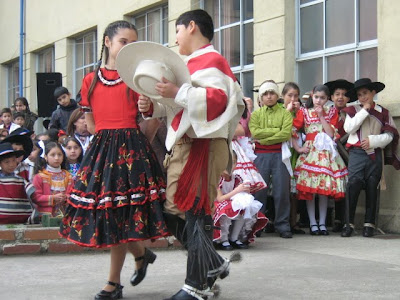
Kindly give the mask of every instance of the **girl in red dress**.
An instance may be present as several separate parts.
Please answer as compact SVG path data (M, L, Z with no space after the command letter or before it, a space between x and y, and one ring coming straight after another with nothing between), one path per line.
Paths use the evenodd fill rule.
M115 67L115 60L120 49L125 45L137 41L137 30L133 25L125 21L117 21L108 25L104 33L101 54L101 59L105 53L105 67L100 69L101 61L93 72L88 74L83 80L81 91L82 99L80 105L84 111L89 132L96 134L86 152L76 177L76 182L67 201L68 205L60 230L62 236L79 245L89 247L111 247L111 264L107 285L96 295L95 299L122 299L122 288L120 274L127 251L132 253L136 262L136 269L130 281L132 285L137 285L143 280L148 264L154 262L156 255L144 247L140 241L159 238L168 234L162 215L162 202L165 198L165 184L161 169L147 139L140 131L137 103L139 95L127 87L122 81Z

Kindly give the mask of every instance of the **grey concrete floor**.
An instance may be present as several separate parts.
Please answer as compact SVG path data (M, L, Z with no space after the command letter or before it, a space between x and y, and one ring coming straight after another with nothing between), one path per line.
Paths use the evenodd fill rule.
M365 238L358 236L345 238L335 235L324 237L304 235L297 235L292 239L282 239L273 234L265 234L249 249L243 251L243 262L232 265L230 276L219 283L222 288L219 300L232 299L236 300L243 299L400 299L400 236ZM89 253L81 254L18 256L4 256L0 258L0 299L93 299L95 295L105 283L109 265L109 253ZM180 289L184 281L186 256L183 250L161 250L155 250L158 256L155 264L149 266L146 279L137 287L130 286L129 280L134 268L133 258L127 257L122 273L124 289L124 299L160 300L173 294ZM230 252L220 252L227 257Z

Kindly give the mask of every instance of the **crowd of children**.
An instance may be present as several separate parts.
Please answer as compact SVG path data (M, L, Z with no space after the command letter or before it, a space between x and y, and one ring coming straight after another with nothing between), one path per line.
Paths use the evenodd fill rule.
M1 112L1 128L0 145L5 145L4 150L0 154L0 195L0 224L25 223L39 223L43 214L47 214L53 217L63 216L65 208L67 195L72 186L84 154L83 145L88 146L88 141L81 142L77 139L75 133L68 137L62 128L55 125L42 133L36 134L33 129L38 116L30 111L27 98L21 97L15 100L12 108L4 108ZM69 117L73 114L82 116L77 104L70 97L68 90L63 86L55 90L54 97L59 104L51 119L51 124L62 124L75 130L77 120ZM80 132L84 134L86 139L91 139L90 135L85 133L86 127L85 119L79 123ZM58 110L63 110L63 106L76 108L66 113L57 113Z
M238 125L233 143L240 159L244 157L246 161L240 161L231 175L223 172L216 202L217 211L213 223L222 230L216 230L215 240L221 249L246 248L248 242L255 240L242 231L245 227L248 235L257 218L268 220L264 214L270 217L276 231L284 238L291 238L293 233L300 234L305 233L298 225L298 200L305 200L311 235L328 235L327 222L328 202L334 202L335 213L331 231L342 232L342 236L350 236L354 229L354 216L360 189L366 189L366 213L363 236L372 236L375 223L377 191L381 177L383 154L389 157L384 161L398 167L396 149L398 133L389 112L373 101L373 96L384 88L384 84L361 78L354 84L341 79L314 86L306 103L300 101L300 89L294 82L286 83L281 93L273 79L260 84L258 100L260 107L252 113L252 101L247 98L245 111ZM13 223L38 222L42 213L62 216L67 192L78 172L83 157L91 138L86 125L84 113L70 97L68 90L63 87L55 90L55 98L61 106L53 114L54 119L50 123L54 127L44 133L35 135L31 129L37 117L30 109L26 98L17 98L14 103L14 114L10 108L1 109L2 144L13 146L16 164L12 172L2 166L1 177L8 182L11 172L15 175L13 179L21 192L28 187L22 205L15 205L15 211L9 207L0 210L1 223ZM253 210L251 223L243 221L244 209L232 210L232 206L227 207L227 200L232 201L236 193L254 195L254 203L261 204L257 211ZM349 205L345 206L346 184L349 192ZM5 196L0 201L4 204L15 196ZM256 226L258 232L268 222L261 222L263 226ZM358 99L360 104L345 106ZM367 136L366 125L371 132ZM4 157L10 160L8 151ZM332 100L333 105L328 105L328 100ZM346 213L350 216L346 224ZM222 221L228 216L230 221ZM238 232L243 233L238 240ZM253 179L256 173L260 178ZM375 123L376 118L383 121ZM228 211L236 216L230 217ZM268 207L267 201L273 201ZM33 182L35 193L31 187ZM19 207L24 207L23 213ZM230 243L227 238L230 233ZM316 202L318 207L316 216Z

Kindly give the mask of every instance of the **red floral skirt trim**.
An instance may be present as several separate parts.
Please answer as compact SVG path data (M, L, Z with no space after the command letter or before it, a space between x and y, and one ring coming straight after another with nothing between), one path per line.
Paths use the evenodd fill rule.
M316 194L325 195L329 197L334 199L336 201L341 201L345 196L345 192L328 191L324 189L319 188L315 188L305 187L300 185L296 185L296 188L298 192L297 196L299 200L313 200L313 195Z

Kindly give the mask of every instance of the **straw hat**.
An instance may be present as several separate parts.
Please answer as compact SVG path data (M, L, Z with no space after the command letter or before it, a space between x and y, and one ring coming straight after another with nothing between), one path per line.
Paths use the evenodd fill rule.
M157 100L162 98L155 89L156 84L164 77L175 84L179 87L184 83L190 83L190 74L186 65L180 56L170 49L157 43L151 42L137 42L126 45L122 48L119 53L116 60L116 67L119 74L123 81L132 89L141 94Z

